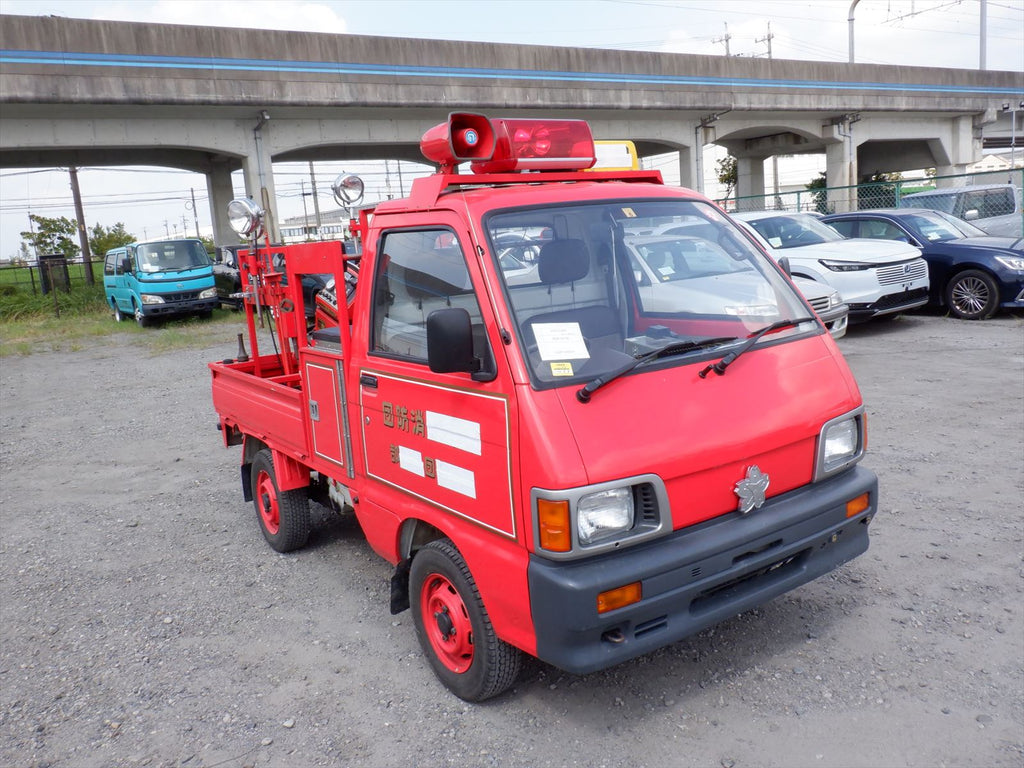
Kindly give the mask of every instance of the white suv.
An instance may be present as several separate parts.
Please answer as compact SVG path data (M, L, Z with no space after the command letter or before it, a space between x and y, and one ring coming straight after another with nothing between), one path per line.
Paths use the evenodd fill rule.
M902 242L865 239L846 239L811 214L769 211L732 214L748 233L778 261L785 258L794 277L798 276L826 283L837 289L850 309L850 322L863 321L874 317L901 312L922 306L928 301L929 290L928 267L918 248Z

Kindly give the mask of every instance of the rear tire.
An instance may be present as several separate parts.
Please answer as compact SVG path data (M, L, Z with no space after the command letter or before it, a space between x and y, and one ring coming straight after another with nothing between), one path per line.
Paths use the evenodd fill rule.
M115 300L112 304L114 322L121 323L125 318Z
M450 540L440 539L429 543L414 556L410 576L410 599L418 640L436 675L455 695L467 701L477 702L496 696L511 687L519 674L522 658L521 651L497 638L467 564Z
M999 298L998 287L994 279L986 272L971 269L957 273L946 286L945 297L947 306L952 314L958 318L970 320L980 320L990 318L998 308Z
M310 530L310 513L307 489L303 488L286 491L279 491L274 470L272 453L267 449L261 449L257 454L251 467L252 496L261 530L266 540L276 552L290 552L307 544Z

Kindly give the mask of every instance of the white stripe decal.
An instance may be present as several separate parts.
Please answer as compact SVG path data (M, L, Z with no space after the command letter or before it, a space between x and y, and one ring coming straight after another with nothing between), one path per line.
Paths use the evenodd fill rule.
M480 423L475 422L427 410L426 415L426 438L439 443L472 453L479 456L481 452Z
M422 455L419 451L403 446L399 446L399 465L400 467L421 477L425 477Z
M439 460L436 463L436 472L438 485L471 498L476 498L475 481L475 474L470 470Z

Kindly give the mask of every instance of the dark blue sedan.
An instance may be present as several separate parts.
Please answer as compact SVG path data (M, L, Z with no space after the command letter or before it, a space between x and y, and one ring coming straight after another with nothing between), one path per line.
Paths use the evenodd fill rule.
M924 209L879 209L827 215L821 219L846 237L877 238L904 241L920 248L929 268L930 304L947 307L952 315L965 319L987 319L1000 308L1024 309L1024 239L988 236L975 226L941 212Z

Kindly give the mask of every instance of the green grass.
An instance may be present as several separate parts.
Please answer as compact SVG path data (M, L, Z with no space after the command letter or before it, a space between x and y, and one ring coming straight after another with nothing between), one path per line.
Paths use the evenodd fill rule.
M42 296L0 285L0 357L15 355L23 356L43 351L73 351L103 343L130 344L146 347L154 353L203 346L220 337L231 340L236 332L243 330L244 314L226 310L215 310L213 319L184 318L160 322L143 329L130 319L120 323L114 322L110 308L105 304L101 285L76 287L69 293L57 291L56 296L60 313L58 318L54 309L54 293Z

